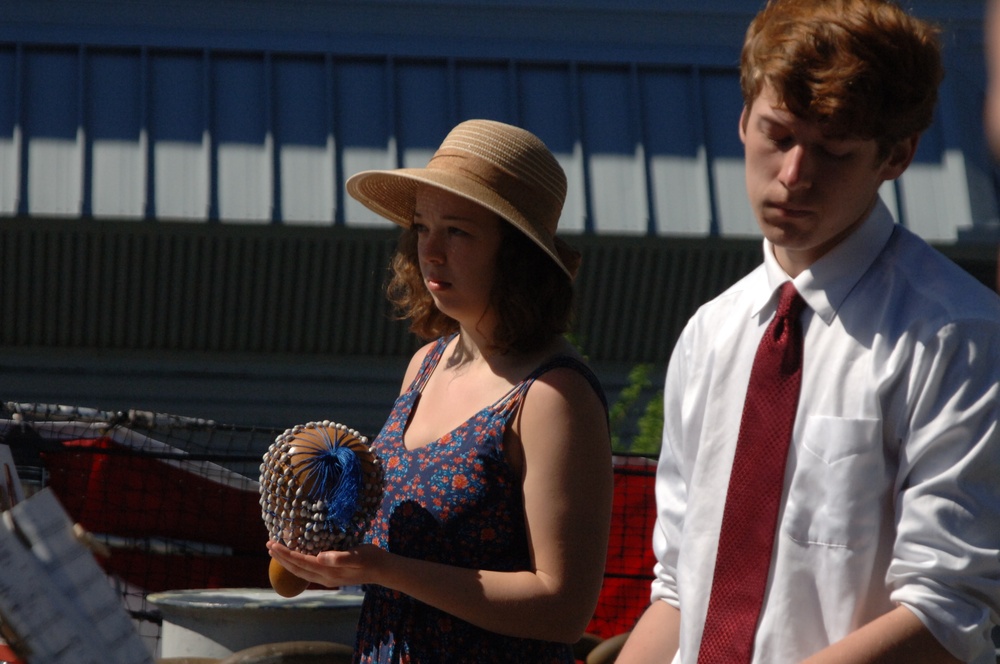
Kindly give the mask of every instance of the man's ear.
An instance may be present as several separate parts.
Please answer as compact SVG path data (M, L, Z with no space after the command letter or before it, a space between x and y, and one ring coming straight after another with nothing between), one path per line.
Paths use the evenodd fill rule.
M748 120L748 110L745 104L740 114L738 130L741 142L745 145L746 141L746 128Z
M914 134L899 141L890 148L889 154L882 166L883 170L883 175L885 180L895 180L908 168L914 157L919 142L920 134Z

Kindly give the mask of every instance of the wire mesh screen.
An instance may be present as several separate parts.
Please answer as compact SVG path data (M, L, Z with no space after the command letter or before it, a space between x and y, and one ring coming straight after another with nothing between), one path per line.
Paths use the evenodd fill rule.
M158 638L159 615L146 601L147 594L176 588L268 587L266 542L267 532L260 516L258 478L261 456L281 430L222 424L207 420L143 411L112 412L80 407L9 402L0 408L0 441L10 447L18 471L29 492L49 486L73 520L89 533L98 561L115 586L144 636Z
M145 638L159 639L160 614L146 600L147 594L169 590L204 588L268 588L266 541L268 534L260 515L258 481L261 456L283 429L225 424L208 420L144 411L104 411L83 407L9 402L0 404L0 442L9 446L27 493L48 486L72 518L88 532L100 563ZM651 550L654 462L644 457L616 456L614 512L605 582L597 609L588 630L605 638L629 630L648 603L653 560Z

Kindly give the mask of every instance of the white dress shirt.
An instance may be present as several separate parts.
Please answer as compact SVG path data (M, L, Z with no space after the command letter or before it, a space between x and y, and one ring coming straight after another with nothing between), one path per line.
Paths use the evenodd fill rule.
M900 604L909 607L952 654L967 662L995 663L990 627L1000 616L1000 298L910 232L896 224L881 200L860 228L793 281L809 306L803 315L804 359L800 401L789 451L774 554L755 644L754 662L772 664L797 662ZM673 662L696 662L710 593L724 503L751 365L759 341L776 308L778 287L788 279L764 240L765 263L699 310L689 321L674 350L666 376L664 438L656 479L657 517L653 544L657 560L651 598L665 600L681 610L680 652Z

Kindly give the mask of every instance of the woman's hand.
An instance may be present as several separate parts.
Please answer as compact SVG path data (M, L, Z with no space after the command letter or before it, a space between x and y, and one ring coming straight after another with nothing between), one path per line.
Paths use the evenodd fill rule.
M267 541L267 548L271 557L279 562L285 569L301 579L329 588L359 585L378 582L378 572L389 554L374 545L366 544L344 551L328 551L313 555L291 550L279 542Z

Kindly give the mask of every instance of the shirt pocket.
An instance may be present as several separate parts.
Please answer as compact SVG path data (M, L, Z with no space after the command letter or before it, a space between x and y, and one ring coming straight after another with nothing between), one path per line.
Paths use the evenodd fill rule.
M799 544L857 549L872 545L879 528L885 494L885 462L881 440L881 422L875 419L852 419L823 416L810 416L804 424L801 439L789 461L794 467L783 523L784 532Z

